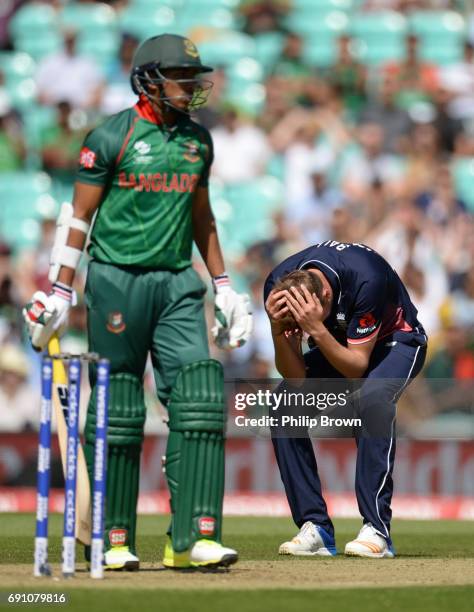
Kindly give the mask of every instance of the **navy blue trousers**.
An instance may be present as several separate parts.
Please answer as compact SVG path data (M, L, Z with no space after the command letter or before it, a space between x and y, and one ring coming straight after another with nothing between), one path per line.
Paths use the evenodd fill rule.
M385 430L389 434L380 438L372 435L356 437L357 451L355 489L359 510L364 522L370 522L390 544L391 501L393 490L392 475L396 448L395 429L396 403L404 389L423 367L426 355L426 337L424 333L399 332L394 336L380 341L373 350L364 380L359 390L360 416L370 418L371 413L381 415L389 425ZM307 436L294 438L272 436L273 447L294 521L299 528L308 520L320 526L333 536L334 530L323 496L312 442ZM308 378L342 378L341 374L331 366L317 348L305 355Z

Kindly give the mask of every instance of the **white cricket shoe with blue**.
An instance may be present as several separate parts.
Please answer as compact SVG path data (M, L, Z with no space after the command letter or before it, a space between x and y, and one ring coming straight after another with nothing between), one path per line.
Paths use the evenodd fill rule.
M388 543L386 539L380 535L370 522L363 525L356 539L346 544L345 549L345 555L372 558L393 558L395 555L392 545Z
M290 541L284 542L279 548L279 555L310 556L335 556L337 553L334 538L321 527L316 525L307 520L302 526L298 534Z

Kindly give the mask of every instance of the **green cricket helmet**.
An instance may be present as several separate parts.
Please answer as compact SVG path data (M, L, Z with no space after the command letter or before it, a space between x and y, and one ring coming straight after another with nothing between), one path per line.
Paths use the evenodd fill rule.
M132 61L131 84L133 91L138 95L142 94L149 98L153 99L148 89L148 85L152 84L163 86L168 78L161 72L167 69L190 69L190 72L194 72L192 78L172 79L179 83L195 85L192 98L187 110L195 110L206 102L213 82L198 77L200 74L213 71L213 68L202 64L198 50L191 40L183 36L172 34L162 34L146 40L138 47ZM173 107L172 100L179 97L168 97L164 95L163 87L159 88L160 94L156 99L164 102Z

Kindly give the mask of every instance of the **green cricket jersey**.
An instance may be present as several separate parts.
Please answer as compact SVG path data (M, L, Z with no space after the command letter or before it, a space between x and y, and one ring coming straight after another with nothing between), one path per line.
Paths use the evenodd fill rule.
M133 107L112 116L87 135L81 152L77 177L78 182L104 186L104 194L91 234L90 255L98 261L120 265L130 265L156 269L179 270L191 265L193 233L192 228L192 199L197 186L207 186L210 168L213 158L212 140L208 131L184 115L180 116L176 125L171 129L159 123L149 102L143 98Z

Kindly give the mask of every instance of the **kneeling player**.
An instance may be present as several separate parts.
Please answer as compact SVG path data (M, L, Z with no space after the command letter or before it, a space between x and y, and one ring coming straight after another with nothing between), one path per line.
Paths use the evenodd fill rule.
M361 415L373 415L389 424L384 435L357 438L356 494L363 525L358 536L344 547L346 555L380 558L394 556L390 530L393 485L392 474L394 463L396 402L404 389L421 370L426 356L427 339L405 287L395 272L381 256L366 246L329 241L306 249L288 258L275 268L266 281L264 292L266 308L271 324L277 369L285 379L346 377L365 379L358 393ZM307 436L300 438L277 437L273 435L273 445L294 521L301 530L296 537L280 546L280 554L305 555L336 555L333 525L328 515L311 442ZM306 332L312 339L313 348L303 355L301 347L301 332Z

